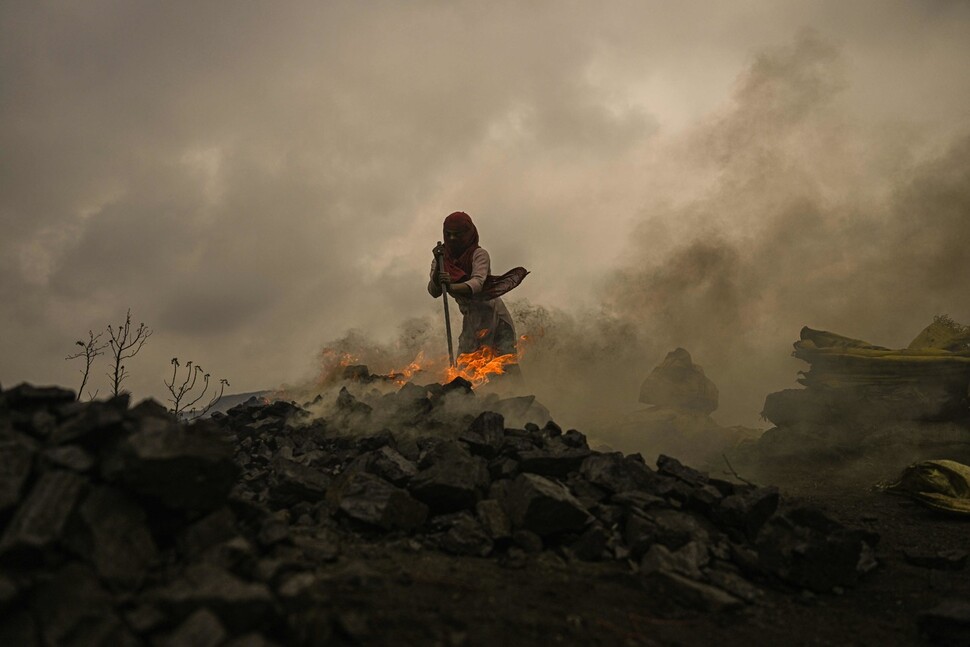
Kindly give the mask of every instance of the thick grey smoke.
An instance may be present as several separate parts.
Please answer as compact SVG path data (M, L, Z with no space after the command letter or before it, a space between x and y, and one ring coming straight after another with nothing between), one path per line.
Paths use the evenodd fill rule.
M530 386L568 426L595 422L599 414L635 408L638 383L673 346L687 347L721 389L720 421L754 424L766 392L789 386L800 366L787 355L800 327L807 324L888 345L903 345L939 312L970 323L960 278L967 275L967 200L970 10L964 2L767 3L751 7L658 3L613 4L607 13L584 3L289 3L284 6L191 3L52 5L13 1L0 6L0 279L1 382L75 382L76 367L62 361L88 329L119 321L127 308L157 331L130 367L134 394L163 396L171 356L194 360L242 392L313 379L320 372L320 344L358 328L355 344L374 349L375 371L399 367L423 347L443 348L439 306L425 292L428 265L443 215L460 208L475 216L497 272L522 264L534 272L513 295L520 331L537 337L523 360Z

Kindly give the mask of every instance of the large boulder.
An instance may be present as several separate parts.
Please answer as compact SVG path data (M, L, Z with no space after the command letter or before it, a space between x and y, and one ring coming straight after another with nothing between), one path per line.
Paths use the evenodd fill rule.
M709 414L716 410L718 405L718 388L704 373L703 369L694 363L688 351L682 348L677 348L666 356L662 363L654 369L641 385L639 402L665 407Z

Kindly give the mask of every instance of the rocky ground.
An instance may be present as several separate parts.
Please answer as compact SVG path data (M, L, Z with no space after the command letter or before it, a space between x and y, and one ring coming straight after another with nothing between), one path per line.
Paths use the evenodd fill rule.
M966 644L970 625L966 521L934 515L904 500L873 492L869 483L816 468L747 475L762 486L696 471L667 456L648 466L640 456L592 451L580 431L510 422L524 401L487 401L460 381L445 385L343 389L336 397L298 404L250 400L211 420L185 425L150 400L130 408L127 398L77 404L71 391L22 385L0 393L0 644L23 645L610 644L652 645L700 644Z

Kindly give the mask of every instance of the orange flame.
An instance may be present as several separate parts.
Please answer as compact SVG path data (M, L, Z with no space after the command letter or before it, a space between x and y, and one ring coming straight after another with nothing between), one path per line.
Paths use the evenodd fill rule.
M316 383L321 386L332 383L340 379L343 373L343 369L358 362L358 358L347 352L328 347L321 350L319 355L320 369Z
M445 381L449 382L458 377L466 379L475 387L488 383L490 376L505 374L507 366L517 364L518 358L515 353L496 355L494 350L488 346L483 346L473 352L462 354L457 357L455 366L449 367L446 371Z
M388 377L395 381L396 384L402 385L409 381L415 374L423 369L424 357L424 353L422 350L405 368L398 370L393 370L388 373Z

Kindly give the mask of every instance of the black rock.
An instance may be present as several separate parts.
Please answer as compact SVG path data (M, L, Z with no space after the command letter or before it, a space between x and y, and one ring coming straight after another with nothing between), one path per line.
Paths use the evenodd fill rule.
M469 445L473 453L489 458L495 456L502 446L504 438L504 418L501 414L489 411L485 411L474 420L467 431L458 438Z
M576 471L586 458L590 456L590 450L582 447L570 447L556 438L549 441L544 447L518 452L519 468L522 472L528 472L548 476L564 477L571 472Z
M589 513L583 506L564 486L536 474L520 474L510 484L505 502L513 527L532 531L543 537L566 531L574 531L583 528L590 517Z
M580 474L591 483L613 493L619 493L635 490L651 491L651 487L658 479L657 475L647 466L631 457L625 457L617 452L614 453L595 453L584 460L580 467Z
M611 535L600 523L595 523L590 525L577 539L570 547L575 555L580 559L587 561L597 561L602 559L608 548Z
M462 513L455 521L441 539L441 545L444 550L457 555L465 555L485 557L493 550L493 539L480 522L468 513Z
M134 589L141 585L148 571L157 559L157 548L148 527L146 514L136 502L122 492L109 487L101 486L92 490L79 507L65 540L72 550L81 556L92 565L102 582L114 587Z
M176 422L153 418L140 420L140 427L107 453L102 463L102 474L107 480L120 482L136 493L153 498L170 508L196 511L209 511L224 504L228 493L235 481L237 468L233 461L232 446L200 424L187 427Z
M176 539L176 543L183 556L190 557L196 557L214 546L227 542L237 537L238 533L236 516L229 507L222 507L205 516L184 529Z
M676 478L692 486L700 486L708 484L708 476L707 474L681 464L677 459L662 454L658 456L656 463L658 468L658 473Z
M711 535L701 522L694 516L680 511L668 509L652 509L645 512L634 511L628 515L624 533L624 539L634 558L639 559L653 544L660 544L674 552L692 541L708 544Z
M86 486L85 479L73 472L62 470L54 470L44 473L33 487L26 499L18 508L0 540L0 555L31 553L35 554L52 547L62 538L69 519L79 503Z
M33 591L31 595L30 606L44 637L45 645L137 645L137 641L114 611L112 598L89 569L78 563L69 563Z
M473 507L482 497L489 485L489 473L484 459L452 450L449 460L437 459L428 467L417 474L411 481L409 488L414 497L428 505L433 512L438 513L452 512Z
M86 404L79 414L69 418L56 427L52 432L50 440L56 444L76 443L88 447L99 447L115 439L124 432L123 424L129 401L129 394L123 394L106 401L95 401Z
M5 511L17 505L22 498L24 485L30 475L35 451L26 442L22 442L11 434L9 438L0 438L0 513Z
M571 429L561 436L562 442L568 446L576 448L589 449L586 436L577 430Z
M387 530L412 530L423 524L428 515L428 506L412 497L407 492L374 475L358 472L347 476L335 489L330 496L340 511L354 519Z
M418 472L417 465L406 458L394 448L385 446L373 451L359 456L360 466L364 471L378 476L398 486L405 486Z
M272 463L272 473L269 480L270 496L273 503L277 505L288 506L293 505L301 501L317 501L324 498L330 483L330 478L324 473L320 471L281 457L276 457Z
M544 546L542 538L539 534L527 529L518 529L513 532L512 536L512 540L515 545L527 553L538 553L542 551Z
M346 413L362 415L368 415L373 411L372 407L367 404L360 401L349 392L346 387L342 387L338 395L337 402L337 408Z
M25 383L21 384L5 391L0 392L0 403L11 409L22 411L36 409L49 409L74 402L76 398L75 392L58 387L51 386L45 387L38 387Z
M495 499L486 499L478 502L476 506L476 511L477 517L482 526L488 534L494 540L501 540L508 539L511 535L511 523L504 509L499 501Z
M753 540L762 526L776 512L780 498L778 490L775 486L774 487L754 488L739 491L720 500L713 512L714 518L719 522L731 527L737 528L744 532L749 539Z

